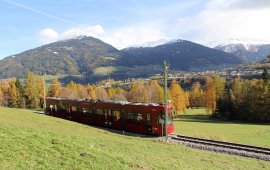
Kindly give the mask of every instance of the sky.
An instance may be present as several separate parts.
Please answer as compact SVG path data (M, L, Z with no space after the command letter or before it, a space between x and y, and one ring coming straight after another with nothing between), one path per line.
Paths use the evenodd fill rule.
M270 0L37 0L0 0L0 59L9 56L53 42L77 37L81 35L92 36L100 39L105 42L110 44L119 49L132 46L144 45L150 43L161 42L178 39L184 39L205 45L211 47L221 44L234 43L255 43L257 44L270 43Z

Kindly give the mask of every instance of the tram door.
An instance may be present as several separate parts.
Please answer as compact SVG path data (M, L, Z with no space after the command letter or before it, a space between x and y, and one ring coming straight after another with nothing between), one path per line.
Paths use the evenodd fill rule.
M112 118L113 120L112 114L112 110L108 109L104 109L105 119L105 125L110 126L112 126Z
M146 113L146 129L147 133L152 133L152 128L151 117L151 113Z

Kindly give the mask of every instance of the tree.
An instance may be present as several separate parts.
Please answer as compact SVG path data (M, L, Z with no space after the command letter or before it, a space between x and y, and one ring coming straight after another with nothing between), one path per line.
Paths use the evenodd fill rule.
M2 100L1 104L5 106L9 105L8 104L8 99L9 95L8 97L8 91L10 87L9 81L7 80L3 80L5 81L2 81L0 85L2 86L0 87L2 92Z
M176 112L180 112L178 111L184 112L186 109L187 101L186 96L180 85L174 80L171 83L171 85L169 89L170 96Z
M216 110L216 92L214 83L214 79L208 76L206 76L205 91L204 101L206 109L207 109L207 112L212 112Z
M109 97L106 90L101 86L96 88L95 87L95 91L97 99L104 100L109 100Z
M204 106L203 100L204 96L204 93L201 87L201 86L200 82L197 82L193 83L191 91L189 95L189 102L191 107L200 107Z
M18 107L25 107L24 104L25 99L24 94L24 88L21 84L20 80L17 78L16 77L16 81L15 84L17 88L19 93L19 97L20 101L19 100L20 105L19 103L20 106Z
M11 107L16 107L14 108L22 107L22 98L18 89L16 86L16 80L12 80L10 83L10 87L8 91L8 97L9 95L8 102L8 106Z
M214 83L216 94L216 99L218 100L224 96L225 90L225 86L226 80L224 78L218 77L214 77Z
M77 95L78 93L77 97L79 98L83 98L88 99L89 97L89 95L87 91L86 87L80 84L78 84L77 87Z
M20 80L17 78L16 77L16 81L15 84L21 96L23 96L24 92L24 89L22 85L21 84Z
M161 103L163 103L164 99L163 92L164 94L162 87L159 85L157 80L152 80L150 83L150 89L149 94L150 98L150 102Z
M112 99L112 97L114 93L114 89L110 88L107 88L107 92L109 99Z
M43 105L44 101L44 88L46 88L44 83L44 77L42 76L35 75L36 88L37 90L40 103L40 105L44 106ZM45 90L45 98L46 96L46 89Z
M262 78L266 84L270 79L270 77L266 68L263 68Z
M116 88L110 88L112 95L111 100L118 101L127 101L126 96L125 98L126 93L127 92L123 89L119 87L114 87Z
M63 97L71 98L75 98L79 95L77 94L78 92L78 88L77 84L73 81L70 81L63 90L60 96Z
M132 102L149 102L149 95L148 97L147 92L146 88L147 88L142 82L138 80L139 81L137 81L131 85L131 90L130 88L129 95L130 99L128 99Z
M25 85L25 95L27 99L27 103L28 107L32 108L36 108L40 107L40 96L43 95L43 88L41 89L37 87L40 86L40 83L37 77L33 72L29 71L28 70Z
M1 87L0 89L0 107L2 105L3 99L3 93Z
M90 99L96 99L96 94L94 88L94 87L89 84L86 86L86 88L87 92Z
M54 78L51 83L48 90L48 93L50 97L59 97L61 93L62 89L60 81L59 82L58 78Z

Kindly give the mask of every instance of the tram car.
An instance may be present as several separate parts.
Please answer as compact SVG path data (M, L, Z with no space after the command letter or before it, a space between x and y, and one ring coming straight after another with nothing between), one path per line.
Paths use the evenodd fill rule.
M46 98L47 105L46 110L46 114L52 116L70 120L86 124L93 125L102 126L120 130L123 130L137 133L159 135L163 135L165 132L165 105L161 104L153 103L135 103L127 102L107 101L97 100L79 99L61 98L50 97ZM168 116L168 134L172 133L174 129L172 118L172 104L167 104Z

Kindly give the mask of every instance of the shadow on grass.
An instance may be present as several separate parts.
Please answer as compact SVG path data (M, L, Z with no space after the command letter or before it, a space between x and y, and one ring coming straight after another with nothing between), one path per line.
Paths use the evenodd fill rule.
M230 122L222 121L218 119L214 118L211 117L211 115L199 114L195 115L182 115L178 116L179 119L178 120L174 120L174 121L187 122L195 122L210 123L232 123Z
M226 124L234 124L251 125L270 125L269 123L260 123L248 122L233 120L222 120L218 118L211 117L211 115L200 114L194 115L183 115L185 114L178 116L179 119L177 120L173 120L176 122L191 122L208 123Z

